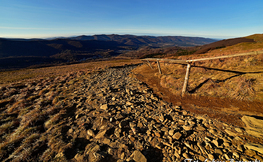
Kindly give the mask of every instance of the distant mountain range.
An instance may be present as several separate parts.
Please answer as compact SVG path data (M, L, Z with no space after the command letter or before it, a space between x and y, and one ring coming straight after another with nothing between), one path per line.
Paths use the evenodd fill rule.
M145 36L125 35L119 35L114 34L110 35L97 35L89 36L83 35L75 37L71 37L67 39L76 40L93 40L110 41L114 41L127 45L135 46L150 45L159 47L164 46L198 46L210 43L217 41L216 40L208 38L197 37L193 37L173 36L157 36L159 37L151 36Z
M113 35L97 35L89 36L83 35L74 37L70 37L51 39L14 39L0 38L0 70L7 69L13 69L29 67L29 66L43 64L56 64L66 62L72 62L81 61L89 59L106 58L118 55L126 51L135 50L143 46L149 46L153 48L158 47L183 46L187 47L194 46L199 46L217 41L216 40L207 38L197 37L168 36L162 36L158 37L150 36L121 35L111 34Z

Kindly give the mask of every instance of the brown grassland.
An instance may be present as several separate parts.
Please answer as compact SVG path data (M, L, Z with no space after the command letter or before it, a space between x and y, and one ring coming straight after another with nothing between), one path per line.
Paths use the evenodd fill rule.
M226 122L241 125L240 120L240 115L242 114L263 116L262 101L263 103L263 54L258 54L260 55L236 57L230 58L196 62L193 65L191 69L187 88L188 92L186 97L181 97L182 89L186 71L186 65L174 64L160 63L162 74L159 74L156 63L152 62L153 70L145 63L145 64L133 70L134 76L145 82L158 92L158 94L170 102L186 106L191 111L197 113L206 114L212 117L220 119ZM173 56L168 58L184 60L219 56L263 50L263 34L257 34L247 37L256 41L252 42L241 43L223 48L212 50L204 54L198 54L183 56Z
M70 65L54 66L41 68L33 69L23 69L19 70L11 71L0 72L0 86L15 82L25 82L31 79L41 78L54 77L65 75L68 73L79 71L91 72L97 70L102 69L113 66L121 66L127 64L134 64L141 63L141 61L137 59L132 59L134 60L128 59L118 59L116 60L103 61L99 61L84 63L74 64Z

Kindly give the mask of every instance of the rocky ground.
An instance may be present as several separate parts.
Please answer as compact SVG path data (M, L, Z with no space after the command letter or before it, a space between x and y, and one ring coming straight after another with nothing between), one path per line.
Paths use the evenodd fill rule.
M26 84L12 84L0 88L1 98L0 102L1 114L1 121L0 132L1 136L0 153L1 161L102 161L133 161L137 162L154 161L183 161L188 158L201 161L209 160L224 161L231 159L238 161L248 161L263 160L263 145L249 140L248 136L254 135L247 130L254 131L255 138L263 138L255 127L262 129L261 120L246 116L242 120L247 124L246 128L238 127L220 122L203 115L192 114L181 107L164 101L156 95L146 84L128 76L129 72L137 66L125 66L121 67L110 68L94 73L78 72L55 78L33 81Z

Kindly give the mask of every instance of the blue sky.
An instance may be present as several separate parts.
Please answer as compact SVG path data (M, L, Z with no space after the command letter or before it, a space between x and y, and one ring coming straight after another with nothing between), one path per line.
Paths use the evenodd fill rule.
M42 38L60 36L93 35L94 34L124 34L147 35L151 35L196 36L212 38L227 38L240 37L250 35L257 33L263 33L263 0L73 0L0 0L0 37L31 38Z

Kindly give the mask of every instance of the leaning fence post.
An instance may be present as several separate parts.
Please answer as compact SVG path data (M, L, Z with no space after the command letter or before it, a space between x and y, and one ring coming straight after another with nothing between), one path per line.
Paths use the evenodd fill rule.
M153 69L148 59L147 58L148 65L149 65L151 69Z
M160 75L161 74L162 74L159 62L158 58L157 61L157 63Z
M185 74L185 79L182 91L182 96L184 96L187 89L187 87L189 76L191 65L189 64L187 64L186 75Z

